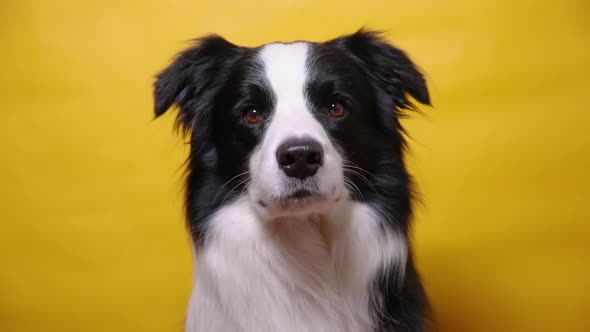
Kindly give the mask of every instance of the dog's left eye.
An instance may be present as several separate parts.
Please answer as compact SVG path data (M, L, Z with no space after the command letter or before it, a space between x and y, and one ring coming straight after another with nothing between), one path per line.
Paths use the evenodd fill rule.
M346 115L348 111L344 105L340 103L336 102L331 104L327 107L327 111L330 116L334 118L340 118Z
M255 109L250 109L245 112L244 113L244 118L247 123L252 124L256 124L263 120L263 113Z

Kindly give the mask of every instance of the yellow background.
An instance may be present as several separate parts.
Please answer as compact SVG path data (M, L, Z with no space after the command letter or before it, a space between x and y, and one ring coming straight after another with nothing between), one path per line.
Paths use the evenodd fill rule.
M414 233L418 264L434 306L440 331L590 331L590 6L586 0L520 1L516 0L324 1L257 1L253 2L199 1L2 1L0 8L0 332L62 331L180 331L190 285L190 251L183 227L180 166L187 148L172 131L173 115L152 122L151 78L191 38L214 31L239 44L253 45L276 40L310 39L322 40L353 31L363 25L389 31L387 37L406 50L427 73L435 108L406 122L414 139L409 163L423 194L424 205L419 208Z

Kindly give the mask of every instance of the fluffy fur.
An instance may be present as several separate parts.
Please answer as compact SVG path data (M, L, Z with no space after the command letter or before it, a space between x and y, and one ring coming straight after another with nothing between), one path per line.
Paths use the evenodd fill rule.
M424 78L405 53L386 42L375 32L361 30L355 33L322 43L302 42L269 44L254 48L237 46L216 35L201 38L190 48L180 53L168 68L157 76L154 93L156 117L175 105L179 107L178 124L190 138L191 148L187 166L186 214L194 245L195 267L194 287L187 314L186 331L425 331L428 308L426 298L412 260L408 239L408 228L411 215L411 181L403 163L404 140L399 118L405 110L413 108L408 96L424 104L431 103ZM292 151L303 151L302 164L283 165L278 154L285 144L295 144ZM285 170L290 167L314 167L305 177L294 177ZM257 114L256 121L249 121L248 114ZM291 154L286 162L294 163Z

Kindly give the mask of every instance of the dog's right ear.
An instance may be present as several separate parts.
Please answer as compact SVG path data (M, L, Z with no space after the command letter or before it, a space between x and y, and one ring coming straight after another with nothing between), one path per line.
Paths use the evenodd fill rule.
M154 87L155 117L162 115L170 108L176 104L180 109L176 123L186 129L190 129L196 114L212 106L213 99L221 86L215 82L220 82L228 71L237 55L241 54L242 48L231 43L219 36L213 35L195 40L193 46L179 53L171 64L156 76Z

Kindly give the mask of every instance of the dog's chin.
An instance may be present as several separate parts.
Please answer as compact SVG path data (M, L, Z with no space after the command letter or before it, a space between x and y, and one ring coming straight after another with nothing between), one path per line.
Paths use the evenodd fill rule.
M303 190L284 196L272 199L275 204L282 210L289 211L294 211L294 213L298 213L298 211L307 212L305 211L309 209L313 209L314 205L323 204L326 200L326 195L321 193L315 193Z
M267 217L266 218L268 221L291 217L297 217L320 214L325 214L336 203L340 200L336 193L329 194L302 190L279 196L272 196L268 199L260 198L255 198L254 200L257 206L257 210Z

